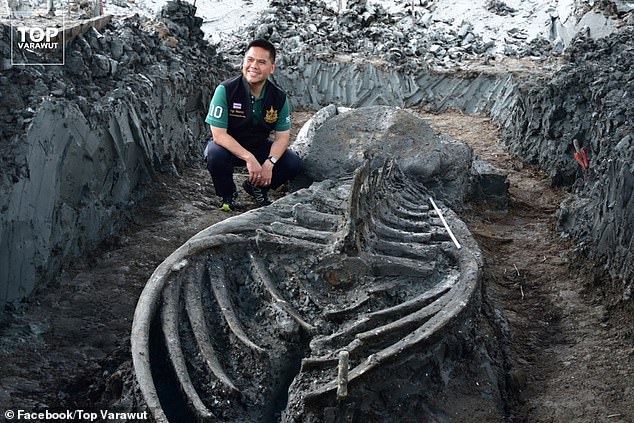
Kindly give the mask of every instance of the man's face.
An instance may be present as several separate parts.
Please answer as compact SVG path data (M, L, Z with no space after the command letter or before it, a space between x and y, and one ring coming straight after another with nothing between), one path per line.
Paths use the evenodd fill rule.
M242 70L243 75L247 80L249 84L257 84L262 83L275 71L275 65L272 61L268 51L259 47L251 47L246 53L243 63Z

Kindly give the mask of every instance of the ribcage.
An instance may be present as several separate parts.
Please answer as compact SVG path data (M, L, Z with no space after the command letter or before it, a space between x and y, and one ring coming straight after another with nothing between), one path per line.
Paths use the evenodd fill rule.
M363 166L352 178L321 182L282 198L269 207L253 210L215 225L193 237L160 265L147 283L136 310L131 340L135 371L144 399L157 421L196 421L250 422L269 421L325 421L323 407L333 406L358 403L356 396L370 389L374 379L415 355L430 349L468 317L469 305L478 285L480 254L464 225L449 209L444 213L464 248L457 249L430 203L425 187L408 178L391 160L378 170ZM342 351L349 361L349 373L340 373ZM354 414L353 406L344 412Z

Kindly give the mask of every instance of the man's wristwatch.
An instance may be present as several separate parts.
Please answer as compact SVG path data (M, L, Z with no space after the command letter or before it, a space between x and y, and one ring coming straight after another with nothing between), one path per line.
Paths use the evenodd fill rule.
M273 156L271 155L266 159L269 160L274 166L277 163L277 159Z

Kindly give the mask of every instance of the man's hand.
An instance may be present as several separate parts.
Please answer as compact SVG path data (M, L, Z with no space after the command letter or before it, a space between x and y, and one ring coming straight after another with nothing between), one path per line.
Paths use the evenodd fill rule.
M250 158L250 159L246 161L247 167L249 174L249 180L253 185L258 186L267 187L270 185L272 178L272 173L273 165L268 160L261 166L254 156Z
M261 167L262 168L261 179L261 186L267 187L271 184L273 171L273 164L269 161L267 159Z

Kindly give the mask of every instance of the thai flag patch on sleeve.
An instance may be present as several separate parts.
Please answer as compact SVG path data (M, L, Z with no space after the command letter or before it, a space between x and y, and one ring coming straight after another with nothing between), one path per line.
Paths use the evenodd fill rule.
M240 110L242 106L241 103L233 103L233 109L235 109Z

